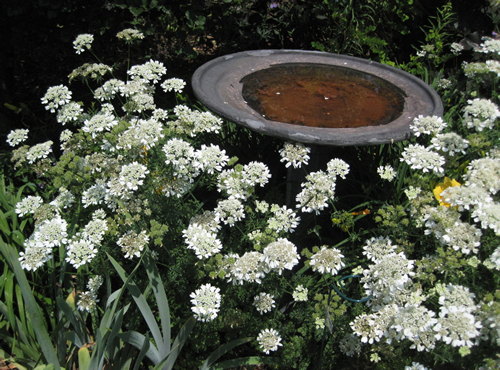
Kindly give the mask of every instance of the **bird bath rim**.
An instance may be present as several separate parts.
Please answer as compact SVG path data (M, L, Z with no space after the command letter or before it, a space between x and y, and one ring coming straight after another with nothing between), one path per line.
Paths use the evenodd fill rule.
M428 85L416 77L404 71L390 66L360 58L316 51L294 50L255 50L226 55L209 61L197 69L192 78L192 86L196 97L211 111L228 120L260 133L288 140L312 144L338 146L367 145L376 145L409 139L412 135L409 125L418 115L429 116L433 115L441 116L443 112L443 105L437 93ZM242 94L243 86L242 79L249 74L281 64L318 64L345 67L376 76L390 83L402 91L405 100L402 114L391 122L381 125L352 128L336 128L301 126L269 120L264 117L245 102Z

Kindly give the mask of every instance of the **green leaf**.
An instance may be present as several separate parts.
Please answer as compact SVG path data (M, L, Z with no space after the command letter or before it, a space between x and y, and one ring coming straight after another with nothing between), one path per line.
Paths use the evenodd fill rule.
M212 364L216 361L221 357L234 348L242 344L250 341L254 339L253 337L248 337L232 341L229 343L223 345L211 353L202 366L199 370L208 370Z
M282 365L284 361L279 358L272 357L268 357L252 356L253 357L236 358L238 359L229 360L216 364L209 368L209 370L219 370L232 368L241 366L250 365Z
M27 310L30 314L31 323L35 332L39 344L46 361L49 363L53 364L56 370L60 370L61 368L54 348L47 330L45 321L40 308L37 303L32 293L30 285L22 268L18 259L20 257L12 247L8 245L0 238L0 251L7 262L13 271L15 275L23 296Z
M78 350L78 352L79 370L89 370L90 368L90 361L91 363L90 353L87 347L83 347Z
M161 361L162 357L160 357L158 350L154 346L147 337L137 332L133 331L126 331L128 332L119 333L117 336L122 340L130 344L141 351L141 352L145 351L145 356L149 359L156 365Z
M127 275L123 268L108 254L108 257L115 268L117 272L124 282L127 289L129 291L142 314L152 334L153 338L156 343L163 343L163 339L159 328L155 318L145 298L142 294L137 286Z

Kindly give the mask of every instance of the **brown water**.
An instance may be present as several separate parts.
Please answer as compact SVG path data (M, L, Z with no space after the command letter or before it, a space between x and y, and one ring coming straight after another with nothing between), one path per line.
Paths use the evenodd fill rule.
M395 85L376 76L349 68L319 64L292 63L278 65L249 74L242 79L243 87L243 98L247 104L267 119L274 121L307 126L336 128L369 126L387 124L401 115L404 107L404 93Z

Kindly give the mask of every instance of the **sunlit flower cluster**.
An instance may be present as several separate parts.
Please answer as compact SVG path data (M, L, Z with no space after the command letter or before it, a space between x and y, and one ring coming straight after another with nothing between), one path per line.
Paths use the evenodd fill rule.
M285 142L284 146L279 151L281 158L280 162L286 162L285 168L289 168L292 164L294 168L301 168L302 165L307 165L310 158L309 154L311 150L310 148L305 146L301 143Z
M130 41L144 39L144 34L141 32L135 29L125 29L117 33L117 35L116 35L118 39L121 39L127 42L132 42Z
M42 104L46 105L45 109L50 111L51 113L55 113L56 109L63 106L71 101L72 94L67 87L62 85L57 85L59 86L54 86L49 88L44 96L41 100Z
M453 132L442 134L438 134L431 139L431 144L429 147L429 149L443 152L453 156L458 153L464 154L468 146L468 140L464 139L459 135Z
M317 214L328 206L328 201L334 197L335 191L335 176L332 176L322 171L309 173L306 177L306 182L302 183L301 185L303 189L296 197L297 204L297 208L300 208L304 212L312 213L313 211Z
M279 239L265 247L263 251L263 260L271 270L277 270L279 275L281 276L283 269L292 270L295 265L299 263L299 257L296 246L288 240L283 238L279 238Z
M142 252L144 248L149 242L149 236L144 229L138 234L134 231L130 230L118 239L117 243L122 249L125 258L131 259L134 257L140 257Z
M279 334L276 330L272 329L265 329L260 332L257 338L260 347L264 353L268 354L272 351L277 351L279 346L282 346L281 342L281 338Z
M428 135L436 134L442 131L447 125L442 119L441 117L433 116L424 116L420 115L416 117L410 125L410 128L417 137L423 134Z
M484 128L490 129L494 127L496 119L500 116L500 111L495 103L488 99L483 99L477 98L469 101L468 102L469 105L464 108L464 113L463 120L464 124L469 128L473 128L478 131L483 131Z
M302 285L298 285L292 294L293 299L297 302L304 302L308 300L308 289Z
M7 142L10 146L14 147L22 143L27 140L29 131L28 129L15 129L17 130L12 130L7 136Z
M289 232L294 232L299 223L300 219L293 210L289 209L285 206L280 207L276 205L272 205L271 208L272 215L267 221L269 229L276 231L278 233L282 231Z
M17 203L15 211L20 217L24 216L28 214L33 214L43 203L43 199L39 196L27 196Z
M310 266L312 266L312 270L323 274L325 273L336 274L346 265L343 261L344 255L342 255L338 249L334 248L330 248L326 246L322 246L320 250L310 258Z
M131 67L127 73L131 76L132 80L137 80L146 83L150 82L154 84L157 83L166 72L166 68L163 63L157 61L151 60L141 65L136 65Z
M165 92L169 92L174 91L177 93L182 93L183 90L186 84L184 80L177 78L172 78L164 81L161 85L161 86Z
M222 248L222 244L218 238L216 233L202 226L195 223L191 223L187 229L183 231L183 235L187 245L187 248L195 251L196 256L200 259L207 258L219 252Z
M220 308L221 298L220 289L209 284L205 284L198 289L194 292L190 294L192 306L191 310L193 311L195 318L199 321L207 322L211 321L217 317Z
M405 162L413 169L418 169L424 172L429 172L431 171L440 176L444 175L444 170L442 166L445 164L445 159L438 154L419 144L411 144L406 147L402 155L401 161Z
M384 166L381 166L377 168L377 173L379 174L381 178L390 182L396 177L397 173L392 166L388 165Z

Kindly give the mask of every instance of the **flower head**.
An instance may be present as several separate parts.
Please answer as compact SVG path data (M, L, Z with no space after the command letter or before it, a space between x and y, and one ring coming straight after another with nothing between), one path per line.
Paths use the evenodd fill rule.
M256 340L259 342L260 347L264 353L268 354L272 351L278 351L278 346L282 346L281 342L281 338L279 334L276 330L272 329L266 329L261 331Z
M378 167L377 171L381 178L390 182L395 178L397 174L393 167L388 165L384 166L382 166Z
M334 248L329 248L326 246L322 246L320 251L319 251L311 257L310 264L312 267L313 271L317 271L322 274L326 273L337 274L340 269L345 266L344 262L342 260L343 256L338 249Z
M412 124L410 124L410 128L414 133L414 135L418 137L422 134L430 135L439 133L441 131L447 126L445 122L443 122L442 118L437 116L424 116L420 115L414 119Z
M87 49L90 50L91 48L92 43L94 40L94 38L92 34L80 34L82 35L78 35L73 44L77 54L81 54L83 52Z
M54 113L56 109L63 106L71 101L72 94L67 87L62 85L57 85L59 86L54 86L49 88L44 96L41 100L42 104L46 105L45 109L51 111L49 112Z
M309 154L311 150L310 148L305 146L301 143L297 143L285 142L284 146L279 151L281 158L280 162L286 162L285 167L289 168L292 164L294 168L301 168L302 164L307 165L310 158Z
M8 134L7 139L7 143L11 146L13 147L18 145L23 142L28 138L28 134L29 130L27 129L15 129L17 130L13 130Z
M276 269L281 276L283 269L292 270L295 265L299 263L299 256L295 245L286 239L281 238L276 241L271 243L263 249L263 259L270 269Z
M192 304L193 304L192 310L196 319L199 321L207 322L211 321L217 317L218 313L220 307L221 299L220 289L209 284L205 284L198 289L194 292L190 294Z
M450 187L460 186L461 184L456 181L455 179L451 179L447 177L446 176L443 183L438 183L434 189L433 191L434 195L439 202L442 207L443 205L449 208L450 204L445 202L442 195L441 195L444 190Z
M269 294L262 292L258 294L260 295L255 296L253 305L255 306L257 310L261 315L267 312L268 312L272 311L270 310L275 307L275 304L274 297Z
M298 302L301 301L307 301L308 299L308 289L302 285L298 285L295 289L292 295L294 300Z

